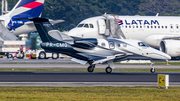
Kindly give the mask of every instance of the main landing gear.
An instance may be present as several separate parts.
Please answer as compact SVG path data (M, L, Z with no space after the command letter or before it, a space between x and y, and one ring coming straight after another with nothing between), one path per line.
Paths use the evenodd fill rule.
M106 72L107 73L111 73L112 71L113 68L114 70L114 65L113 61L109 61L108 64L108 68L107 66L105 70ZM91 63L90 65L87 69L88 72L92 73L93 72L95 68L95 64L92 65Z
M91 73L94 71L95 65L90 65L87 69L88 72ZM107 74L108 73L111 73L112 72L112 68L108 66L105 70Z
M95 65L91 65L87 68L88 72L92 73L94 71Z
M112 68L110 67L108 67L105 69L106 73L111 73L112 72Z
M155 68L153 66L154 63L152 62L150 66L151 66L150 72L153 73L155 73Z

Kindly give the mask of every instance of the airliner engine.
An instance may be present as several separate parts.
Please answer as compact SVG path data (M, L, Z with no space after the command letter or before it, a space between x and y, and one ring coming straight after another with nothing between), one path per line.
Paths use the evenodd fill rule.
M160 45L160 49L161 51L166 53L172 57L175 57L180 56L180 41L178 40L164 40L162 41L161 41Z

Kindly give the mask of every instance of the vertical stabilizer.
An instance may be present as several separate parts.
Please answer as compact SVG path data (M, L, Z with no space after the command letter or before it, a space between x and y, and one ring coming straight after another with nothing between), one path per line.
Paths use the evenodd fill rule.
M72 40L72 38L67 35L62 33L55 29L49 21L48 19L44 18L34 18L32 19L28 19L32 21L33 21L38 32L43 42L52 42L61 41L68 40Z
M18 2L11 11L7 14L10 18L10 20L7 24L6 27L10 28L8 29L10 30L14 30L19 27L23 25L25 24L23 23L30 21L28 20L24 20L20 21L19 19L18 21L15 19L26 18L31 18L29 17L33 18L41 16L42 11L44 3L44 0L19 0Z

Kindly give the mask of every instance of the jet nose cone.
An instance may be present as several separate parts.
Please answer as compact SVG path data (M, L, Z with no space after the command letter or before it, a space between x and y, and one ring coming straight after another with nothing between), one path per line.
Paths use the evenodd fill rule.
M162 59L163 60L170 60L171 58L172 57L167 54L160 51L159 54L158 58Z
M158 50L152 48L152 51L150 52L152 52L150 57L153 59L164 60L170 60L171 58L172 57L167 54Z
M169 61L171 59L171 55L170 57L167 53L166 56Z

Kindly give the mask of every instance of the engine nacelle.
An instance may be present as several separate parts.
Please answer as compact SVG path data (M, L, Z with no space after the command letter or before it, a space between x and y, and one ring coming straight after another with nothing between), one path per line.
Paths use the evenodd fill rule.
M180 40L163 40L162 42L161 40L160 47L160 51L161 51L171 56L171 57L175 57L180 56Z

